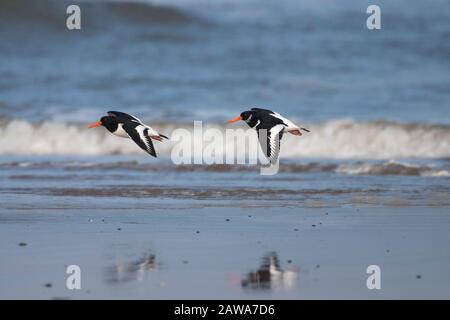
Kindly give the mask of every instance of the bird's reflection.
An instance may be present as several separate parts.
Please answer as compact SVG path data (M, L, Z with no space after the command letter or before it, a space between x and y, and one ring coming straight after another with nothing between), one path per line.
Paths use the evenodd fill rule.
M140 259L133 261L125 263L118 263L107 269L106 276L107 282L112 283L116 283L134 281L140 281L144 279L148 272L156 270L159 268L159 265L154 254L150 252L146 252Z
M288 289L292 288L296 285L299 271L298 268L288 268L284 271L280 266L279 260L276 252L270 252L263 257L261 264L258 270L249 272L241 282L241 286L245 288L256 289L279 289L283 288Z

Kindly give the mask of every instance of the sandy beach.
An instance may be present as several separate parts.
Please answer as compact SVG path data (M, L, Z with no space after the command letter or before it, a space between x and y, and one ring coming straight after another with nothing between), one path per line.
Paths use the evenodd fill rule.
M335 174L325 182L320 182L320 173L280 174L274 178L261 177L256 171L236 172L166 171L153 171L148 163L135 164L134 170L123 168L126 158L115 167L106 157L105 162L87 165L86 159L79 159L77 164L60 161L45 169L45 161L26 167L12 167L2 170L0 196L0 226L2 238L0 252L3 257L0 272L1 298L76 299L131 299L222 299L375 298L449 298L450 236L450 218L448 213L448 179L432 178L436 185L443 184L447 186L434 193L433 204L425 205L420 195L430 189L428 178L412 177L415 187L408 192L396 193L392 177L385 176L377 182L377 191L357 187L368 177ZM66 267L77 264L81 269L81 290L68 290L66 286ZM368 265L378 265L381 269L381 290L369 290L366 286ZM267 275L269 261L274 260L281 274ZM264 181L276 180L279 186L270 191L264 187Z

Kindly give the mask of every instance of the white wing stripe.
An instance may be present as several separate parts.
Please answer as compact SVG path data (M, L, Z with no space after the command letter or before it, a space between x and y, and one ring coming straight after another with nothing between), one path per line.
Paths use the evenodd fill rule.
M147 138L144 132L146 128L146 127L140 125L136 127L136 130L138 133L142 142L146 145L147 149L147 150L151 150L151 147Z
M279 152L279 142L280 144L279 137L279 133L284 129L284 125L278 124L280 125L276 125L269 130L269 135L270 135L269 139L270 149L270 157L269 157L271 161L275 161L277 159Z

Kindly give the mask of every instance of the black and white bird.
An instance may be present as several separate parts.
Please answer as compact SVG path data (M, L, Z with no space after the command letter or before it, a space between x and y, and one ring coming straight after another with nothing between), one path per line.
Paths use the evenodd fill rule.
M168 137L159 133L149 126L142 123L142 121L135 117L125 113L116 111L109 111L107 116L102 117L99 121L91 124L88 128L94 128L99 126L103 126L114 135L126 138L130 138L142 149L156 158L157 156L152 140L162 141L163 138L168 139Z
M270 162L271 163L276 163L280 149L280 142L283 134L287 132L298 136L302 135L301 131L311 132L308 129L298 126L278 113L270 110L258 108L251 108L253 109L241 113L241 115L227 122L232 123L241 120L245 121L250 127L256 129L261 146L264 153Z
M270 252L262 258L261 264L258 270L249 272L245 278L241 280L241 286L245 288L260 289L272 289L291 288L295 286L299 273L299 269L295 267L291 267L284 270L280 267L279 259L276 252Z

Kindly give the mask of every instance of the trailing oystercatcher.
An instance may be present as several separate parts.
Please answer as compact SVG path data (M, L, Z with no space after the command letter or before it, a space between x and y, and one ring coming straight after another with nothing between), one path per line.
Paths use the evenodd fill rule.
M232 123L241 120L245 121L250 127L256 129L260 143L264 153L271 163L275 163L277 160L280 148L280 142L283 135L286 132L299 136L302 135L301 130L308 132L310 132L308 129L298 126L288 119L285 118L278 113L270 110L258 108L253 108L250 110L242 112L240 116L228 121L228 123Z
M157 157L156 152L151 139L162 141L163 138L168 139L168 137L159 133L149 126L142 123L142 121L135 117L125 113L116 111L109 111L107 116L102 117L99 121L91 124L88 128L94 128L99 126L103 126L114 135L126 138L130 138L141 148L152 156Z

